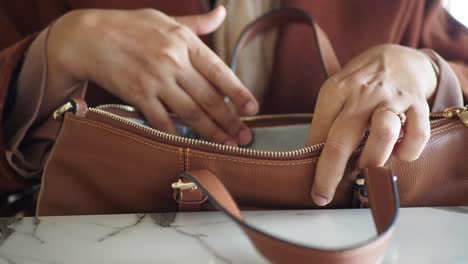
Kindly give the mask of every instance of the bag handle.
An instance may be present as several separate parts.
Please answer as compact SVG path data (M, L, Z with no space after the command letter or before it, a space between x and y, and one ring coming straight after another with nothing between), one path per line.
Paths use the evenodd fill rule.
M398 213L399 201L394 176L389 168L369 168L363 170L365 184L368 190L368 195L373 217L378 235L368 241L349 247L337 249L326 249L306 246L283 239L267 233L244 221L241 213L236 203L223 184L213 173L207 170L197 170L181 173L180 178L185 188L180 188L178 192L197 192L201 190L214 207L225 214L239 225L260 253L274 263L328 263L332 264L347 263L377 263L383 258L387 244L392 234Z
M308 13L303 10L295 8L282 8L269 12L249 23L241 34L236 44L231 57L230 68L235 71L239 54L244 47L248 45L248 43L258 35L270 29L290 24L305 24L311 27L314 34L314 39L319 55L323 70L327 78L329 77L341 69L340 63L337 58L331 43L326 34L318 24L314 22L312 17Z

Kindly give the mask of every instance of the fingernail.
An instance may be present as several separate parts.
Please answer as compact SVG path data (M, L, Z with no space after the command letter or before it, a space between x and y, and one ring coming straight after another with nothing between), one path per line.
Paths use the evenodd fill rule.
M244 112L247 114L251 115L256 114L257 110L257 106L256 105L253 101L251 101L247 102L244 106Z
M224 142L224 145L232 146L236 147L237 146L236 142L235 142L231 140L228 140Z
M252 138L251 134L249 130L245 128L243 128L238 132L237 139L240 145L245 145L249 144Z
M313 199L316 204L320 206L324 206L326 205L330 202L329 199L326 198L316 194L313 194Z

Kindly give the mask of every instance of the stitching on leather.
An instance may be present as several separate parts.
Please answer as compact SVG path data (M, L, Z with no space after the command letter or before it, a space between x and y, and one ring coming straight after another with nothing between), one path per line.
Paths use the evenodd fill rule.
M179 152L179 166L180 172L183 172L184 170L183 163L184 165L183 160L183 154L184 156L183 148L178 148Z
M220 160L231 161L240 163L253 164L268 165L277 166L300 165L312 163L317 161L317 159L312 160L303 162L299 162L281 163L281 164L269 162L262 162L248 161L236 159L228 158L221 158L213 157L205 155L197 154L189 154L189 147L186 150L185 166L185 170L188 171L189 169L189 157L190 155L216 160ZM103 129L110 132L136 141L144 144L148 146L172 152L180 152L175 150L174 150L154 145L143 141L131 136L118 132L96 124L83 120L75 120L73 121L77 122L82 123L99 128ZM465 124L458 124L458 125L450 127L431 133L431 135L434 135L463 126Z
M190 148L186 148L186 155L185 159L186 165L185 167L186 171L189 171L189 152Z
M263 162L247 161L238 159L222 158L214 157L205 155L197 154L193 154L193 153L189 155L216 160L232 161L234 162L251 164L270 165L277 166L296 165L301 165L306 164L313 163L317 162L317 159L301 162L291 162L281 163Z
M135 140L136 141L152 147L176 153L179 151L177 150L175 150L158 146L154 145L150 143L145 142L137 138L121 133L99 125L91 123L91 122L79 120L75 120L73 121L82 123L99 128L106 130L112 133L117 134L124 137Z
M212 157L203 155L193 154L189 154L189 148L186 148L186 154L185 163L186 167L185 170L188 171L189 169L189 155L204 157L211 159L224 160L237 162L244 163L256 164L271 165L279 166L288 165L298 165L311 163L317 160L313 160L304 162L300 162L284 163L280 164L268 162L256 162L252 161L252 162L235 159L219 158ZM149 146L168 151L177 153L178 150L169 149L151 144L143 141L137 138L118 132L97 124L95 124L85 120L79 120L75 119L74 122L77 122L103 129L112 133L131 139Z
M435 135L443 132L457 128L461 126L464 126L464 124L458 124L458 125L446 128L435 132L431 133L431 135Z

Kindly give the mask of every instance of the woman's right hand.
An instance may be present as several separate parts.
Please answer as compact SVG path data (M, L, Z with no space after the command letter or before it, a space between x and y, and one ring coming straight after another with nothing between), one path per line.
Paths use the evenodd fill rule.
M175 113L188 125L192 127L204 137L213 141L230 145L243 145L249 143L252 137L250 131L223 99L228 96L235 106L245 115L254 115L258 110L258 104L254 97L220 58L201 41L197 35L207 34L215 30L223 22L226 12L224 7L219 7L207 14L184 17L170 17L154 9L129 10L109 10L91 9L74 11L65 15L56 22L50 32L48 44L48 82L54 82L54 78L76 81L91 80L141 111L152 126L170 133L175 133L175 128L168 114L169 109Z

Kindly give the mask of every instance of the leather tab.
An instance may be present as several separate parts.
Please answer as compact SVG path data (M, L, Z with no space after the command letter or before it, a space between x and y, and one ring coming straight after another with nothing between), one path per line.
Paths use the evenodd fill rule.
M85 100L76 98L72 98L70 101L73 105L73 110L76 116L84 117L86 113L88 106L87 108L87 104Z
M174 188L173 194L174 200L178 203L178 207L180 212L196 212L200 211L202 205L207 199L202 190L198 188L185 190ZM181 178L182 182L187 182L187 179L182 179Z

